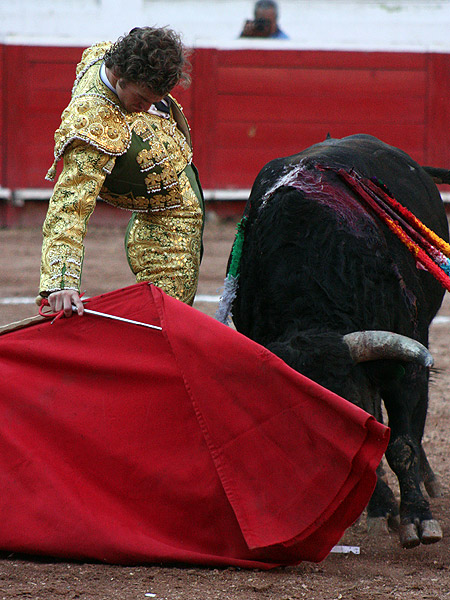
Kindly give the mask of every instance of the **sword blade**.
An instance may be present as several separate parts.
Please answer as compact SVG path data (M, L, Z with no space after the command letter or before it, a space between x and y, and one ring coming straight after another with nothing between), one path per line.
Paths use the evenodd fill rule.
M86 308L84 308L84 312L90 314L95 315L106 318L123 322L153 329L162 331L162 327L141 322L105 313ZM71 306L74 312L77 310L75 306Z

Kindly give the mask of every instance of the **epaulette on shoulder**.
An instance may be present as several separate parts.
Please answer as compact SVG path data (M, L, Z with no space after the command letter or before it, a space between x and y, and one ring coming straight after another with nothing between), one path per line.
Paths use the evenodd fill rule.
M81 60L78 64L76 70L76 76L78 77L83 70L88 67L99 59L102 58L112 45L112 42L101 42L89 47L84 50L82 56Z
M103 96L92 94L87 94L74 97L63 113L60 127L55 131L55 148L54 152L55 160L46 178L52 180L56 173L56 165L67 147L75 140L80 140L84 141L110 156L119 156L125 153L131 144L131 131L124 114L118 106Z

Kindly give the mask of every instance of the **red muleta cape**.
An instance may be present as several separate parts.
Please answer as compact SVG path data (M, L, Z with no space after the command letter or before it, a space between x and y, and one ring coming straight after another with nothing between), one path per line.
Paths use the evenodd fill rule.
M89 299L86 307L162 327L162 332L90 315L40 323L0 336L0 550L121 564L165 562L265 568L308 561L321 561L363 510L376 484L375 470L385 450L389 430L365 412L298 373L266 349L202 313L170 297L154 286L142 283Z

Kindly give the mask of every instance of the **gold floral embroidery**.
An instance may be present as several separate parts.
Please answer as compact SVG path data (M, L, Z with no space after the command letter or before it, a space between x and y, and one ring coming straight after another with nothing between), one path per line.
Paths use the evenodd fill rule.
M66 288L79 289L84 254L83 241L86 231L87 223L96 205L96 199L105 177L103 168L109 157L88 144L77 141L65 153L63 170L52 195L43 228L44 239L42 249L40 290L47 292Z
M170 163L165 163L159 167L159 172L157 171L147 173L145 180L149 194L159 193L169 189L178 184L178 176Z
M152 130L149 123L145 119L144 117L140 116L137 117L132 114L131 115L127 115L127 119L130 124L131 129L145 141L147 141L153 135Z
M59 159L69 143L76 139L83 140L90 143L107 154L117 156L126 152L131 140L131 132L119 108L113 105L105 105L106 99L100 97L87 96L75 97L63 113L61 125L55 133L55 158Z
M115 163L115 157L110 157L107 162L104 166L103 169L105 173L110 174L112 171L114 167Z
M56 173L56 165L69 145L76 140L81 140L89 143L110 156L119 156L125 153L130 145L131 137L131 132L121 108L116 95L101 82L99 74L102 59L106 50L110 47L111 43L102 43L87 49L83 54L82 59L77 68L77 75L72 92L72 100L62 114L61 124L55 133L54 163L47 174L47 179L53 180Z
M138 153L136 159L140 167L140 170L144 172L154 167L159 165L163 162L168 160L167 154L161 146L157 143L150 149L144 149Z
M179 179L177 174L169 162L165 162L156 170L152 172L148 172L145 179L145 183L148 191L151 196L151 201L149 210L156 211L174 207L179 205L182 200L182 195L179 189Z
M81 61L77 64L76 72L77 78L75 82L74 87L78 84L85 70L89 67L96 61L102 58L105 54L107 50L111 47L112 43L110 42L100 42L95 44L84 50L82 56Z
M151 192L160 192L163 187L163 181L164 181L162 173L149 173L146 178L145 182L150 193Z
M202 222L202 211L197 198L191 187L187 176L183 173L180 177L180 185L183 201L180 207L167 211L139 214L132 219L126 241L127 254L130 266L138 282L148 281L161 288L168 294L184 302L192 304L197 289L200 260Z
M183 134L178 128L173 118L164 119L157 115L149 113L138 113L127 116L128 123L135 133L139 135L144 141L149 141L150 148L145 154L139 153L137 160L142 171L151 168L152 158L155 166L168 159L177 173L182 172L186 166L192 161L192 151ZM134 125L136 120L139 126Z
M107 203L122 209L136 211L147 211L150 207L151 199L145 196L137 196L130 192L126 195L122 194L116 194L112 192L104 185L101 190L99 197Z

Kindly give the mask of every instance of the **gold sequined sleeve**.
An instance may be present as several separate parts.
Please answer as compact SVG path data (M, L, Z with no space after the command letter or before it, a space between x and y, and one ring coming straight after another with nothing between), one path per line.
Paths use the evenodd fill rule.
M43 229L43 241L41 263L40 293L44 295L60 289L80 289L80 283L84 252L83 240L85 235L88 221L96 205L96 200L107 174L103 170L106 164L111 165L111 157L101 152L93 146L81 141L74 141L64 154L64 167L53 191Z

